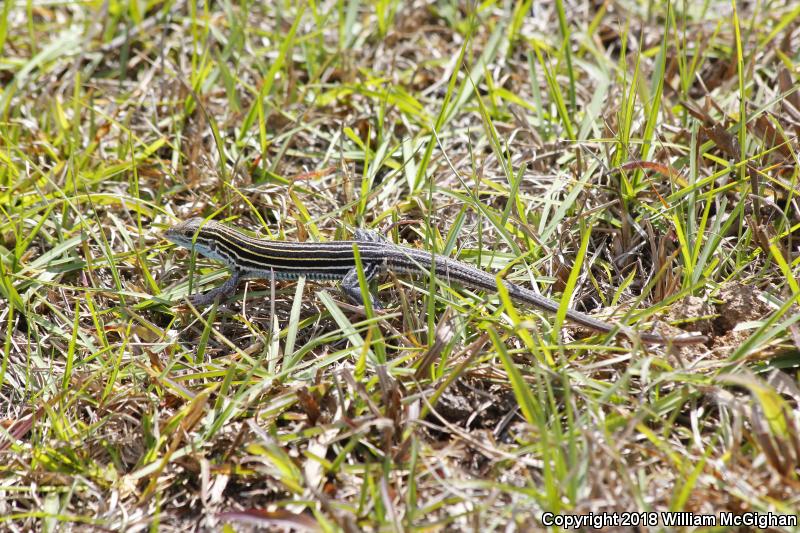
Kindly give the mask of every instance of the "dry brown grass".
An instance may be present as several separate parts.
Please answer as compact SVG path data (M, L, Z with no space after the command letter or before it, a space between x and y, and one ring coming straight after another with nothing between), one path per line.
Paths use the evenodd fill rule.
M222 5L160 4L4 4L0 25L0 325L0 527L11 531L76 529L245 530L256 527L322 530L528 530L541 527L544 512L572 515L603 512L796 513L800 500L798 281L797 136L800 131L798 15L793 3L680 5L577 2L527 5L342 1L338 3ZM177 219L207 215L289 240L343 238L355 227L377 228L391 239L506 272L508 278L644 331L654 319L662 331L694 330L713 336L709 345L676 350L643 346L552 326L554 318L511 308L493 297L426 281L386 278L379 296L391 312L366 318L325 284L250 282L234 300L199 314L181 302L187 293L220 281L226 273L202 258L190 277L190 256L167 245L159 232Z

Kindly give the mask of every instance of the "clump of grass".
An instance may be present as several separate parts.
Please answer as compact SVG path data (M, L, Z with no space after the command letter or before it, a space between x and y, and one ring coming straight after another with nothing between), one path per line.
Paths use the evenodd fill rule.
M544 512L659 511L794 513L798 505L797 273L795 248L798 126L797 9L787 6L567 4L358 3L284 5L105 4L101 7L5 3L0 14L0 347L0 523L11 530L75 528L173 529L263 526L344 531L537 527ZM344 239L354 227L377 228L390 239L470 262L563 301L555 318L513 306L506 295L483 295L436 280L384 279L379 293L389 312L353 309L327 284L251 282L234 300L203 310L184 305L186 295L217 283L227 275L219 266L170 247L158 233L176 220L198 215L229 221L277 240ZM710 345L675 351L587 335L563 321L567 306L612 317L634 329L697 330L713 336Z

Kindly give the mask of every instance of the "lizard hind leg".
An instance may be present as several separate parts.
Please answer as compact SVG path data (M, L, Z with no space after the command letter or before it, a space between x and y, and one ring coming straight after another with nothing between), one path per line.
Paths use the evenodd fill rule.
M384 243L388 242L384 235L381 234L376 231L358 228L353 231L354 239L357 241L369 242L378 243Z
M358 305L364 305L364 295L361 290L357 270L353 267L345 276L342 280L341 285L343 291L350 301ZM368 263L363 265L365 279L369 285L379 271L379 266L374 263ZM372 293L366 294L370 299L373 309L381 311L382 307Z

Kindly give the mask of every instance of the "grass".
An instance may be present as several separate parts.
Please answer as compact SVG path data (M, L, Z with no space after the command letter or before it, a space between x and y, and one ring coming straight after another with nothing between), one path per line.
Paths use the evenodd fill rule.
M800 504L800 433L798 371L797 137L800 126L798 7L786 3L460 3L338 2L242 4L5 2L0 18L0 529L247 530L255 526L333 531L488 530L542 528L544 515L612 512L773 513L792 517ZM329 283L251 281L225 304L197 310L184 297L218 284L228 275L218 265L170 246L159 234L165 227L191 216L205 216L247 228L271 239L330 240L348 237L354 228L375 228L390 239L474 264L562 301L556 317L514 306L506 294L484 294L434 279L383 278L378 297L387 312L354 308ZM619 321L632 331L699 331L711 336L709 344L676 350L585 332L564 320L567 306Z

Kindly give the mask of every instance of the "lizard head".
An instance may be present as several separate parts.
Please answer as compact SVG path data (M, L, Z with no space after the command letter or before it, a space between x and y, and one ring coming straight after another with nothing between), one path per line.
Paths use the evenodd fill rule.
M192 249L197 234L201 226L205 224L212 224L201 217L195 217L179 223L167 229L163 236L169 241L181 246Z

